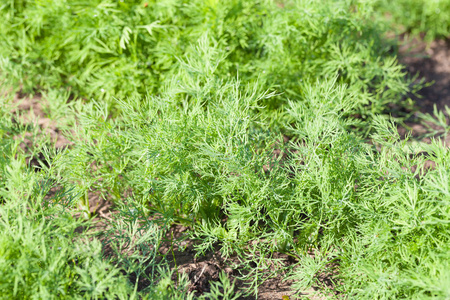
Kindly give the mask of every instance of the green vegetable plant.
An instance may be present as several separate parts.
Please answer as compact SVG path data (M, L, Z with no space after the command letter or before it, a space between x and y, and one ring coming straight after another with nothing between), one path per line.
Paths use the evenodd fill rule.
M283 126L283 108L289 99L302 97L301 82L313 83L318 78L338 75L340 82L348 84L350 93L360 93L355 113L369 118L371 113L381 113L387 103L400 103L408 91L409 83L393 55L394 45L384 40L382 22L374 22L373 6L370 2L348 1L322 1L320 6L313 1L287 1L281 5L272 0L188 1L116 1L106 0L67 2L55 0L38 2L28 1L8 1L0 7L3 21L0 38L1 69L11 84L20 84L26 93L36 89L60 89L87 98L102 99L118 109L113 98L144 97L147 93L159 95L183 66L183 57L194 51L198 40L207 35L203 42L212 45L226 57L216 68L216 74L223 80L239 77L241 83L260 82L265 90L278 91L279 95L263 102L266 109L261 111L273 126Z
M450 155L439 136L449 133L447 116L441 112L421 117L441 127L430 144L400 138L386 105L404 103L414 86L395 56L396 45L386 39L386 22L380 19L383 1L273 1L269 0L187 1L10 1L0 2L0 65L1 87L11 95L0 97L0 288L5 298L170 299L231 299L258 294L262 283L280 276L292 282L291 289L298 294L314 288L320 296L365 299L449 299L450 215ZM178 272L172 225L185 226L197 257L215 251L232 264L234 279L221 273L203 294L191 290L189 277ZM59 149L38 123L26 122L13 107L12 93L20 90L22 94L40 93L44 115L57 124L70 143ZM101 216L91 205L93 195L113 204L110 216ZM96 233L94 223L100 216L107 229ZM171 250L164 255L159 251L163 243ZM425 17L425 25L441 20ZM429 35L446 34L438 29ZM232 280L240 280L240 291ZM171 270L168 260L176 262Z
M385 14L389 23L401 33L409 33L415 36L423 35L424 39L429 43L436 39L448 39L450 36L450 19L449 15L450 7L450 1L446 0L436 0L426 1L422 0L404 1L405 0L393 1L377 0L375 6L378 12Z

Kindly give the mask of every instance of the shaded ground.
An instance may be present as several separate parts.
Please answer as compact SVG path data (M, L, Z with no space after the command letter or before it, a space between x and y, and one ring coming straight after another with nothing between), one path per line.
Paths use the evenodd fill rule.
M403 45L399 49L400 54L399 61L406 66L406 70L412 75L419 74L417 81L424 79L429 85L420 90L417 97L413 97L416 111L410 118L405 121L406 128L401 126L399 129L400 134L404 136L411 129L413 137L419 138L430 132L428 126L434 129L439 129L437 126L429 122L423 122L418 118L420 113L433 115L434 105L439 110L445 112L445 106L450 107L450 40L440 40L434 41L428 46L423 42L415 39L408 41L405 40ZM448 144L450 137L446 136L444 141ZM430 138L423 138L422 141L429 142Z
M188 290L198 296L204 293L211 291L211 283L219 280L219 273L224 272L235 285L235 292L239 291L247 286L247 282L239 279L239 276L247 272L238 266L239 262L237 256L233 255L228 258L224 258L220 253L217 247L215 251L209 251L204 255L196 256L195 241L189 238L188 235L190 228L179 225L172 225L167 233L163 242L158 250L160 257L159 262L162 257L166 257L170 267L175 271L172 276L172 282L178 282L178 276L184 273L188 277L190 282ZM292 284L292 280L286 280L283 273L265 281L258 289L258 299L262 299L266 300L273 299L298 299L291 296L292 292L290 288ZM95 216L94 221L96 225L88 231L91 232L106 232L108 229L108 221L105 221L105 217L109 219L113 218L112 214L117 213L112 205L99 202L99 206L104 208L102 213ZM286 255L279 253L275 253L273 258L279 260L278 264L270 264L268 271L273 271L278 268L287 267L299 262ZM139 280L139 289L143 289L150 283L146 280ZM254 296L241 296L239 299L247 300L256 299ZM315 291L312 289L308 291L305 291L303 295L309 295ZM108 246L104 249L107 255L112 254ZM100 235L100 240L109 237ZM321 298L311 297L308 299L319 299ZM324 283L327 278L323 278ZM80 230L86 230L85 227Z
M419 73L419 78L425 78L426 82L434 82L434 84L419 91L421 98L415 98L418 109L424 113L432 113L434 104L440 110L444 110L446 105L450 107L450 40L441 40L433 41L429 47L424 43L413 40L402 46L400 50L401 55L400 62L406 65L407 69L410 74L414 74Z
M430 131L425 124L420 122L418 112L432 114L434 104L440 110L444 110L446 105L450 107L450 41L435 41L428 47L422 42L415 40L405 43L400 49L400 62L406 65L407 71L412 74L419 73L419 79L423 78L428 82L435 82L430 86L426 87L419 92L419 96L414 98L417 110L405 123L406 127L399 127L400 134L404 135L411 129L414 137L418 138ZM159 250L162 255L167 255L172 266L177 268L178 272L187 274L190 280L190 290L199 293L210 291L210 282L218 280L220 271L225 272L234 281L241 271L233 266L237 264L237 258L224 259L218 251L212 251L201 257L195 257L194 241L182 238L189 229L182 226L172 226L168 238L175 238L176 243L165 242ZM38 124L40 134L48 135L58 148L70 146L70 142L64 137L57 121L49 119L45 111L45 100L40 96L29 98L17 95L13 101L17 105L15 111L18 122ZM288 296L293 299L290 289L292 282L285 280L282 274L263 283L258 289L259 293L258 299L278 299L282 300L290 299L282 296ZM113 205L93 193L90 196L91 211L95 213L96 226L91 230L98 231L104 231L107 223L114 211ZM296 261L283 254L276 254L276 258L281 260L284 266L294 265ZM236 287L245 287L245 282L236 280ZM25 140L24 149L29 149L34 147ZM254 297L243 297L240 299L254 299ZM308 298L307 292L303 298ZM447 135L446 142L450 141ZM31 161L32 165L38 163ZM431 128L435 125L428 124ZM325 283L327 278L322 278ZM309 297L314 300L319 298ZM424 141L430 141L427 137Z
M208 252L205 256L195 257L194 242L191 240L186 240L175 244L173 251L174 257L167 255L172 266L174 266L174 258L176 263L178 272L187 274L191 282L189 289L195 291L199 294L210 291L210 281L217 281L219 278L219 273L223 271L227 274L231 281L235 281L236 291L240 288L246 288L246 282L236 279L241 273L245 274L245 271L236 267L239 263L237 257L233 256L227 259L221 256L219 250ZM258 299L282 299L283 296L290 296L292 293L290 289L292 281L288 280L281 274L264 282L258 289ZM287 267L297 262L286 255L279 253L275 253L273 259L280 259L280 265L276 266L273 264L269 267L272 271L278 267ZM174 238L182 238L184 232L187 232L188 228L180 226L173 226ZM171 250L170 245L167 243L161 247L160 252L164 254ZM239 299L255 299L255 297L249 296L247 297L242 297Z

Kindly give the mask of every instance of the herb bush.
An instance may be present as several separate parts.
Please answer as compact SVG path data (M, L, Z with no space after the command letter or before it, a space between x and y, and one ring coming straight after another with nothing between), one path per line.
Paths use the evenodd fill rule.
M157 259L158 247L162 242L165 227L149 221L136 202L136 213L130 215L128 207L114 217L109 227L107 240L101 239L85 230L92 225L90 220L74 217L74 211L84 212L76 208L80 194L72 184L66 184L53 165L42 165L42 169L36 172L25 162L31 153L24 153L21 146L27 133L34 130L30 125L22 126L15 121L10 112L9 99L2 98L1 117L1 134L0 144L2 152L0 163L1 176L0 197L0 277L1 299L162 299L192 299L193 295L187 293L187 278L181 275L176 283L172 282L172 271L169 270L164 257ZM212 285L212 290L204 295L205 300L221 295L234 293L234 286L220 274L220 280ZM45 146L46 137L32 136L33 143L44 145L39 149L46 157L55 151ZM139 280L147 283L145 288L137 288ZM105 246L109 247L112 255L106 256L104 252ZM56 161L61 154L59 152L54 155ZM130 275L137 279L131 282ZM9 137L14 133L16 138Z
M384 13L388 16L388 20L398 27L402 31L411 33L415 36L423 34L426 41L430 42L437 38L446 39L450 37L450 0L417 0L409 1L401 0L395 1L377 0L376 10Z
M61 185L57 176L52 177L53 172L51 166L44 171L35 172L27 165L26 160L30 154L22 150L25 134L36 130L31 125L21 126L10 113L9 99L2 97L0 115L0 147L1 151L0 164L0 286L1 293L0 299L121 299L138 299L134 285L129 282L124 274L125 266L123 259L113 260L104 257L100 240L88 236L79 230L90 225L88 221L72 217L79 197L71 185ZM158 284L150 285L146 294L155 299L185 299L184 284L180 282L180 290L176 289L170 281L170 274L161 262ZM147 235L140 238L140 244L155 244L155 240L161 239L160 235L149 229ZM44 151L46 137L35 135L31 137L33 144L42 145L37 151ZM115 224L120 228L125 220L119 220ZM120 243L112 242L117 248ZM120 236L126 239L129 235Z
M386 103L399 102L409 88L392 52L393 47L381 39L382 29L381 23L372 21L371 5L352 1L321 1L319 6L315 1L295 1L278 4L271 0L255 1L200 1L86 1L68 2L56 1L7 1L1 8L3 23L0 42L1 67L7 78L16 83L20 82L27 93L34 88L68 88L77 95L88 98L107 99L144 96L147 92L159 95L181 67L180 60L195 47L197 40L207 35L206 43L215 45L226 58L217 68L216 73L223 80L238 76L243 83L260 81L264 90L275 89L283 94L264 104L267 109L281 107L289 98L297 98L302 95L301 82L315 82L317 78L339 75L339 81L349 85L349 93L359 92L357 112L365 116L383 111Z
M444 298L449 296L445 283L448 279L449 237L448 151L437 142L416 149L407 141L401 141L392 124L377 116L373 123L372 146L347 129L353 122L343 115L357 103L346 93L346 87L330 81L305 86L305 101L291 102L288 112L293 121L290 128L292 139L286 146L279 141L282 137L253 127L251 110L261 96L238 90L239 83L213 81L203 83L196 94L211 95L211 87L215 93L206 107L200 102L178 104L174 97L194 92L179 84L161 98L149 97L144 100L123 103L123 116L106 122L100 117L104 110L90 106L82 127L86 128L72 152L83 156L86 163L101 162L106 152L110 153L109 162L104 161L105 173L92 174L97 179L110 177L112 168L124 176L114 181L116 188L133 190L134 197L154 211L175 222L192 226L192 234L198 240L197 249L200 254L218 245L223 256L238 255L241 260L240 268L251 272L241 277L250 281L249 291L256 291L256 287L271 275L269 265L277 262L272 253L282 251L299 259L298 267L290 270L289 278L295 279L294 287L301 291L312 285L320 286L317 276L325 272L338 273L331 278L336 283L332 291L359 298ZM286 153L286 157L273 159L273 149L277 147ZM436 163L434 170L425 170L425 159ZM317 251L313 259L308 253L311 249ZM67 169L72 175L76 167L72 165ZM426 156L415 154L426 150ZM118 170L111 162L123 167Z
M2 98L1 139L1 220L0 265L2 290L8 291L7 297L52 297L119 298L177 299L194 298L194 293L187 293L187 277L181 277L175 282L158 248L171 223L188 225L198 256L217 248L223 257L238 257L237 276L248 284L245 293L256 295L259 284L283 271L297 293L314 286L323 294L362 299L408 298L417 299L449 299L450 177L448 149L437 140L429 145L399 138L395 125L383 113L387 103L399 103L411 87L395 57L394 46L383 40L384 29L370 3L355 1L296 1L280 3L269 1L179 1L119 2L4 1L0 11L6 25L1 28L1 72L5 86L21 84L24 91L46 92L49 117L75 116L76 121L66 125L72 146L58 150L37 134L31 154L20 150L18 136L35 129L12 122L7 99ZM118 211L100 241L114 253L110 256L100 249L99 239L74 229L92 224L73 217L75 203L87 214L91 191L114 202ZM205 299L240 297L223 274L219 282L211 284L211 291L201 296ZM275 257L277 251L291 256L297 263L288 267ZM39 153L45 156L38 169L25 162ZM445 133L449 131L444 115L436 113ZM20 267L11 271L11 260ZM327 274L330 285L320 279ZM61 277L57 283L47 279Z

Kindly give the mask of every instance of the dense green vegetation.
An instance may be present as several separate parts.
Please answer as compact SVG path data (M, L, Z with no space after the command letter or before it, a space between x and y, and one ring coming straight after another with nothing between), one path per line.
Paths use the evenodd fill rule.
M450 0L400 0L396 1L378 0L377 8L379 12L383 12L384 16L388 18L394 28L397 28L400 32L405 31L414 35L412 36L424 35L424 39L429 42L437 38L448 38L450 35L450 17L449 13L450 7Z
M180 1L44 1L4 0L0 2L0 66L2 87L0 129L0 289L5 299L34 298L115 298L178 299L195 298L188 290L189 279L176 273L158 250L172 224L187 225L199 256L217 248L223 257L233 257L240 261L235 276L249 285L240 292L255 295L261 282L284 271L295 293L317 286L320 293L360 299L445 299L450 297L450 154L438 139L429 144L400 138L386 105L409 106L408 94L418 88L397 60L395 43L385 37L392 21L413 33L429 32L428 38L448 37L450 8L447 1L434 1L440 11L439 18L429 14L426 1L338 1L208 0ZM36 124L18 116L13 96L16 91L40 95L46 116L55 122L73 144L61 150ZM101 238L88 229L92 224L89 197L94 193L115 203L117 211ZM240 296L224 273L211 286L211 291L199 296L205 299L230 299ZM396 9L388 22L384 17L389 5L413 7L414 19L406 15L406 10ZM274 256L278 252L289 255L296 263L287 266ZM448 130L444 114L438 120L447 134ZM323 274L328 274L332 284L323 283Z

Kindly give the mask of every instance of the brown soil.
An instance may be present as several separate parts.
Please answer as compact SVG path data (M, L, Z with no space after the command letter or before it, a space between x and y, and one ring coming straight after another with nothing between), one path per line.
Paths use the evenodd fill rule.
M187 274L191 282L188 290L193 291L198 295L210 291L210 282L219 280L219 272L225 272L231 281L235 283L236 291L246 287L246 282L238 279L239 275L245 274L245 271L238 267L239 261L236 256L225 258L221 256L220 251L210 251L203 256L195 257L196 252L194 248L195 243L191 240L183 240L183 237L189 229L180 225L172 226L173 237L181 241L174 244L173 251L173 256L170 252L172 251L170 243L165 243L160 250L161 254L166 254L172 267L174 267L176 262L178 272ZM283 296L287 296L294 300L290 287L293 282L285 279L282 273L273 278L266 280L258 289L258 299L283 299ZM280 259L280 265L269 264L268 273L278 267L286 267L292 265L297 262L286 255L279 253L275 253L273 259ZM255 299L254 296L243 296L238 299ZM169 238L172 233L169 233L167 237Z
M424 113L432 113L434 104L440 110L444 110L446 105L450 107L450 40L441 40L433 41L428 47L425 43L415 40L405 43L400 49L400 62L406 65L407 69L410 74L419 74L419 78L424 78L426 82L435 82L431 86L423 88L419 93L422 98L416 98L416 104L419 110Z
M25 125L30 125L32 126L37 125L41 134L49 136L56 148L63 148L71 144L63 134L60 125L59 120L51 120L45 112L44 106L48 103L41 95L37 95L30 97L17 93L13 100L13 104L15 107L12 112L14 113L17 121ZM28 141L27 146L31 146Z
M173 282L178 282L178 278L184 273L188 278L190 282L188 290L198 296L211 290L211 283L219 280L219 274L223 271L235 286L235 292L241 291L247 286L247 282L238 279L239 276L247 272L239 267L239 260L235 255L228 258L224 258L217 249L214 251L207 251L205 255L196 256L195 241L189 238L189 228L181 225L172 225L167 233L163 242L158 251L161 256L166 258L169 265L175 271L172 277ZM266 300L273 299L297 299L290 288L293 280L285 280L284 274L280 274L265 281L258 289L258 297L250 296L242 296L238 298L243 300L260 299ZM101 234L111 228L108 225L110 221L114 222L114 215L116 212L113 205L94 196L92 200L98 204L102 213L97 213L94 218L95 227L89 228L80 228L80 232L86 232L87 229L91 236L99 233L98 238L102 240L109 237ZM278 267L285 267L290 266L298 262L286 255L279 253L275 253L273 258L279 260L278 265L274 263L268 265L271 271ZM306 291L301 295L308 295L310 299L322 299L313 295L318 288ZM146 288L149 282L143 281L139 283L139 289ZM104 250L107 255L113 255L113 252L107 245ZM322 281L326 283L327 279L324 277Z
M415 102L415 108L416 112L405 122L406 127L399 127L400 134L404 136L408 131L412 131L412 136L426 142L430 142L430 138L421 138L425 135L430 132L429 126L434 129L440 129L428 122L421 122L418 117L420 113L433 115L434 105L439 110L445 112L445 106L450 107L450 40L440 40L434 41L429 45L416 39L407 41L406 39L400 49L400 62L405 65L408 72L413 75L418 74L418 81L424 79L426 83L431 83L419 91L418 95L412 97ZM447 144L450 140L450 137L447 136L443 138Z

